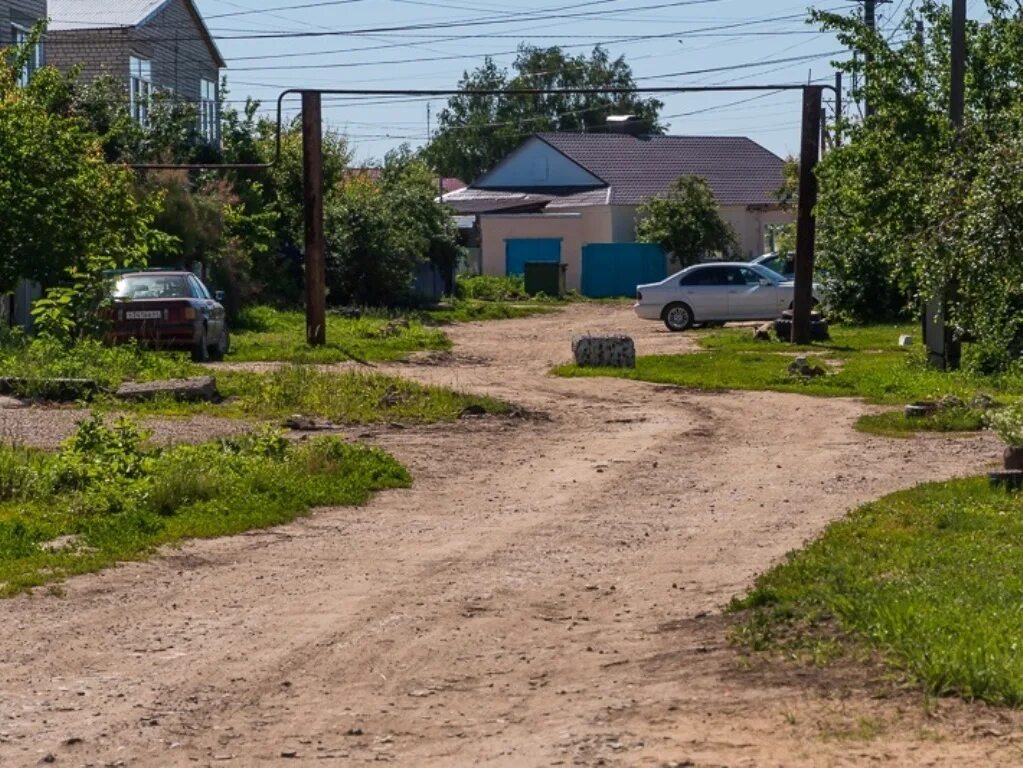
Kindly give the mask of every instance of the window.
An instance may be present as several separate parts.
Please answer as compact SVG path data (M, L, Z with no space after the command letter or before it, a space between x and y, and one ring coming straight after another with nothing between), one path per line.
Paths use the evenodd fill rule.
M135 120L144 126L148 124L148 112L153 90L151 66L151 61L131 55L129 59L129 93L131 113Z
M679 284L687 286L707 286L736 285L744 283L744 279L736 267L709 266L697 269L682 278Z
M196 276L190 276L189 280L192 286L192 290L194 298L211 300L212 298L204 284Z
M740 268L739 271L746 285L759 285L761 280L765 278L752 269L744 268Z
M200 127L201 135L211 144L217 144L219 131L217 116L217 82L201 78L200 83Z
M32 51L24 69L18 74L18 82L23 86L27 86L32 74L42 66L42 44L37 42ZM30 30L26 27L16 24L12 24L12 39L15 45L22 46L26 44L29 40Z

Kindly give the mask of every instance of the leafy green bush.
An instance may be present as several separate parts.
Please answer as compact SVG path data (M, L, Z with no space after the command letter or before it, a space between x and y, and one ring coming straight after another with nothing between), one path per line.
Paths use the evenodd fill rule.
M149 554L158 546L185 538L219 536L286 522L319 506L363 503L374 490L407 486L411 479L402 466L382 451L327 437L296 445L271 430L213 443L162 448L146 445L144 432L125 420L110 427L94 417L84 423L56 454L0 445L0 595Z
M499 276L482 275L478 276L459 276L456 280L456 297L460 299L470 299L495 302L528 300L530 297L526 294L524 276Z

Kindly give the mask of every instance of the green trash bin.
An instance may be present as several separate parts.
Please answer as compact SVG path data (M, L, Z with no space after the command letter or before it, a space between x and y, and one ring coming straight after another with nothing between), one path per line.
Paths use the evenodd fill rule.
M556 262L533 262L527 261L524 265L524 278L525 290L528 295L533 296L541 293L553 297L562 297L566 292L566 281L567 265Z

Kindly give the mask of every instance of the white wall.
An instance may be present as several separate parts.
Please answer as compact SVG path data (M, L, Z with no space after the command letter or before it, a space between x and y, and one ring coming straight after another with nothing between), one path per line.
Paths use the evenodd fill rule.
M765 210L751 210L744 206L726 206L721 209L722 215L735 229L742 250L741 257L750 260L764 253L766 249L765 240L766 227L795 221L795 211Z

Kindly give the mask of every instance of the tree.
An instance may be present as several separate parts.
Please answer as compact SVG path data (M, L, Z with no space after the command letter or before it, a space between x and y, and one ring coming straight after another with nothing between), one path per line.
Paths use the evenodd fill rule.
M634 94L544 94L517 96L477 95L472 91L521 89L549 90L553 89L590 88L633 89L635 84L631 68L622 56L612 60L604 48L597 46L590 55L571 56L558 47L543 48L521 45L511 73L500 68L489 58L476 70L464 74L458 86L463 93L451 98L439 117L439 129L425 150L426 159L440 174L472 181L491 168L532 133L547 131L599 132L605 130L607 117L614 114L633 114L646 121L650 134L663 132L657 116L663 103L653 98L643 99Z
M391 305L408 298L417 266L431 261L439 266L452 265L460 252L457 242L457 233L448 211L436 202L433 175L423 161L415 157L406 146L387 154L379 182L361 174L350 177L325 201L325 231L328 245L327 274L330 302L334 304Z
M697 263L709 253L729 253L738 247L735 233L731 225L722 218L717 202L707 182L698 176L683 176L678 179L664 195L648 199L640 208L638 214L637 239L642 242L659 244L671 256L672 260L684 267Z
M21 277L36 281L49 288L70 275L141 263L148 253L155 200L140 199L136 194L131 170L106 163L99 137L89 129L85 120L53 111L54 104L66 103L67 80L52 68L37 70L27 88L20 85L16 77L17 55L11 64L0 55L0 212L0 243L4 243L0 267L0 292L11 290Z

